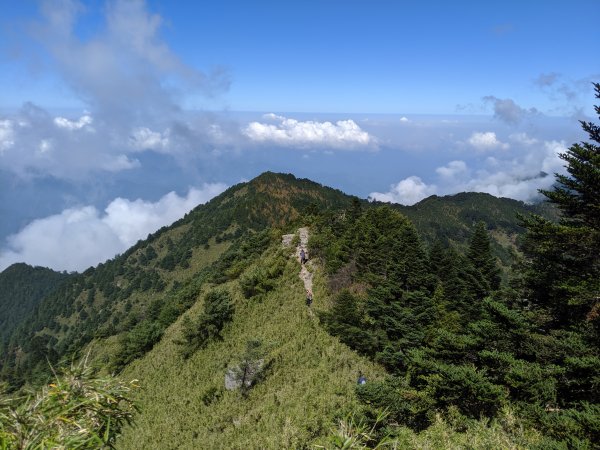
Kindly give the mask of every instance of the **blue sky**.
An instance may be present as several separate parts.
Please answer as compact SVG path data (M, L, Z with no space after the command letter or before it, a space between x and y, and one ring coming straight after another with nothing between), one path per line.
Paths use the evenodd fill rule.
M462 191L479 191L535 202L538 189L552 185L552 173L564 170L557 155L573 142L583 139L577 119L594 119L591 82L600 80L600 62L589 52L600 39L595 17L597 1L418 2L414 1L192 2L125 0L0 2L0 270L16 260L68 270L81 270L111 256L228 186L268 170L291 172L363 197L410 204L432 194L444 195Z

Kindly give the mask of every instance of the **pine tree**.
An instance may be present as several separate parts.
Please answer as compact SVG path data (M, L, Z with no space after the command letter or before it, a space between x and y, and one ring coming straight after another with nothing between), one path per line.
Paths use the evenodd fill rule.
M529 268L526 279L534 303L549 309L556 323L565 325L578 323L585 320L594 324L597 332L600 325L600 145L600 127L590 122L581 121L582 129L588 133L591 142L574 143L566 152L559 155L566 163L567 175L555 174L557 183L553 190L540 191L561 210L562 216L557 225L536 215L523 221L528 230L524 248L529 260ZM596 98L600 98L600 83L594 83ZM595 111L600 117L600 107L596 106Z
M573 227L586 227L597 232L600 228L600 127L591 122L581 121L582 128L589 136L590 142L575 143L564 153L558 156L567 163L566 168L569 175L555 174L557 184L553 190L541 190L543 194L562 211L561 223ZM600 98L600 83L595 83L596 98ZM600 116L600 106L595 106L596 113Z
M494 257L492 253L490 239L486 230L486 226L483 222L479 222L476 226L470 243L470 247L467 255L474 268L478 270L488 290L488 294L492 291L498 289L500 282L500 274Z

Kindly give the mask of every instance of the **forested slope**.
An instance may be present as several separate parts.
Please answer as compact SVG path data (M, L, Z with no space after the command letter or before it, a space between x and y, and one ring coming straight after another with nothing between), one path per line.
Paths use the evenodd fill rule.
M113 367L118 368L143 353L157 341L164 329L192 304L199 286L210 277L208 273L220 270L231 262L246 239L246 246L254 245L247 240L252 233L269 228L301 224L314 215L336 216L336 212L377 206L305 179L298 179L293 176L268 172L249 182L236 185L207 203L196 208L171 226L162 228L121 255L73 276L57 290L45 296L44 300L25 302L28 317L23 327L6 331L7 337L0 368L0 375L15 387L48 374L48 360L53 364L66 356L76 354L92 340L108 340L110 345L122 348L117 358L112 358ZM529 212L532 207L507 199L489 199L483 194L460 194L452 197L427 199L417 205L399 208L417 223L419 231L431 245L436 238L465 247L475 220L482 218L490 220L487 226L493 230L493 249L506 266L511 264L517 232L516 214ZM253 253L252 247L240 251ZM133 343L128 336L136 336Z
M3 349L2 343L7 341L9 336L30 313L40 301L50 294L70 276L65 273L56 272L50 269L39 267L33 267L22 263L12 265L0 273L0 349ZM1 354L5 352L0 350Z

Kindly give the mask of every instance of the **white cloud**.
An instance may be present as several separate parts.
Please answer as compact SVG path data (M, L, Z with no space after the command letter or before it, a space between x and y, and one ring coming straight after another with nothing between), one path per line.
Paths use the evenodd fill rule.
M411 121L408 118L403 116L403 117L400 118L399 121L405 123Z
M56 270L83 270L90 266L95 265L124 251L136 242L165 225L172 223L197 205L206 202L226 189L226 185L219 183L203 185L200 189L190 188L186 196L179 196L173 192L168 193L156 202L149 202L139 199L133 201L117 197L101 212L92 206L66 209L61 213L33 221L16 234L8 237L5 246L0 252L0 271L16 262L25 262L29 264L50 267Z
M536 139L529 136L525 133L523 132L519 132L521 133L516 133L509 135L509 139L514 142L520 144L528 146L531 146L536 144L540 142Z
M567 151L565 143L557 141L544 141L531 149L512 158L486 157L483 166L475 161L479 169L471 168L465 161L455 160L435 169L438 179L436 184L427 185L418 176L411 176L392 186L388 193L373 193L369 196L375 200L405 204L412 204L432 194L445 195L454 194L460 192L482 192L491 194L498 197L506 197L528 202L540 199L539 189L550 189L555 181L554 173L565 173L564 162L558 155ZM515 139L522 139L526 144L533 139L522 135Z
M111 156L106 158L106 160L100 163L99 168L105 170L109 172L119 172L123 170L135 169L141 167L140 162L136 159L131 159L127 156L122 154L121 155Z
M169 47L160 35L163 24L162 17L149 11L144 0L115 0L107 3L104 8L104 26L97 27L99 31L84 39L80 38L76 31L85 8L78 0L47 1L42 3L42 12L45 20L35 27L37 38L51 56L56 67L73 90L90 105L93 111L107 120L120 121L125 116L129 118L168 112L178 106L176 91L180 90L202 92L211 95L229 87L229 78L223 70L216 70L208 75L184 63Z
M538 189L549 189L555 181L553 174L557 172L564 173L564 162L557 156L566 150L564 142L546 141L536 151L508 160L494 160L491 165L492 170L484 169L479 170L474 178L464 181L461 190L489 193L499 197L507 197L524 201L532 201L540 197Z
M37 42L39 46L23 45L23 57L47 60L54 73L85 107L84 113L76 116L54 115L28 102L18 111L0 119L0 169L9 171L24 179L50 177L68 180L88 179L95 172L126 170L139 167L140 163L126 156L132 152L150 150L170 154L179 160L200 158L212 150L216 140L220 146L231 145L223 136L230 133L215 134L210 128L214 116L183 112L182 102L192 97L199 101L201 94L211 98L229 87L228 74L219 69L207 74L183 62L173 51L162 37L163 19L152 12L144 0L113 0L90 5L76 0L41 0L41 20L22 30ZM85 21L84 13L98 14L100 23L82 35L77 31ZM235 136L240 141L239 127L236 123ZM192 126L186 121L192 115L194 120Z
M263 119L267 120L276 121L282 121L286 119L284 116L282 116L272 113L267 113L262 115Z
M52 149L52 144L51 140L47 139L42 139L39 144L39 149L40 153L46 153L51 151Z
M271 113L265 116L268 120L279 122L275 124L271 124L256 122L251 122L241 132L251 140L257 142L270 142L285 146L294 146L303 148L321 146L339 149L376 146L376 140L352 120L342 120L335 122L300 121L280 116Z
M55 117L54 122L57 127L66 129L71 130L77 130L81 129L85 127L89 132L94 130L89 126L92 124L93 120L91 116L86 114L81 117L77 121L73 121L63 117Z
M509 148L509 144L499 141L497 137L495 132L487 131L489 132L473 132L467 142L478 151L487 151L491 150L500 149L504 150Z
M141 127L134 130L130 138L130 145L135 149L140 151L147 150L164 151L168 149L170 144L169 137L169 129L163 133L153 131L146 127Z
M374 192L369 195L369 199L385 202L398 203L406 205L412 205L429 196L435 194L437 189L435 185L428 185L422 181L418 176L411 176L390 187L390 191L385 193Z
M0 120L0 155L6 150L14 145L14 136L13 125L12 121L8 120Z
M439 167L435 170L437 174L444 178L453 178L465 174L467 171L467 166L465 162L458 160L449 162L446 166Z

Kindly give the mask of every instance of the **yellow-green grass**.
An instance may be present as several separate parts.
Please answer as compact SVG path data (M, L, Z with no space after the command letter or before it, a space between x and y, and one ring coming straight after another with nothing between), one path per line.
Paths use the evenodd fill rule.
M175 340L181 338L181 319L170 327L159 344L143 358L131 364L121 376L125 379L139 378L141 387L136 397L142 412L136 417L136 426L126 429L117 446L124 449L154 448L257 449L305 448L329 433L335 418L343 416L357 406L354 390L359 369L371 380L384 376L383 370L355 353L325 332L314 315L309 314L305 302L303 285L298 276L300 265L291 256L292 250L271 248L255 265L268 264L279 250L290 254L283 276L277 280L276 288L261 298L244 299L236 281L227 284L236 302L234 321L223 330L223 339L212 343L186 361L181 357ZM238 391L226 391L223 384L226 371L242 354L248 339L261 339L267 352L265 360L270 364L263 380L251 389L247 397L243 398ZM325 283L317 269L315 279L315 308L325 304ZM220 398L207 405L203 399L210 390L216 390ZM188 313L194 317L200 313L203 304L199 300Z

